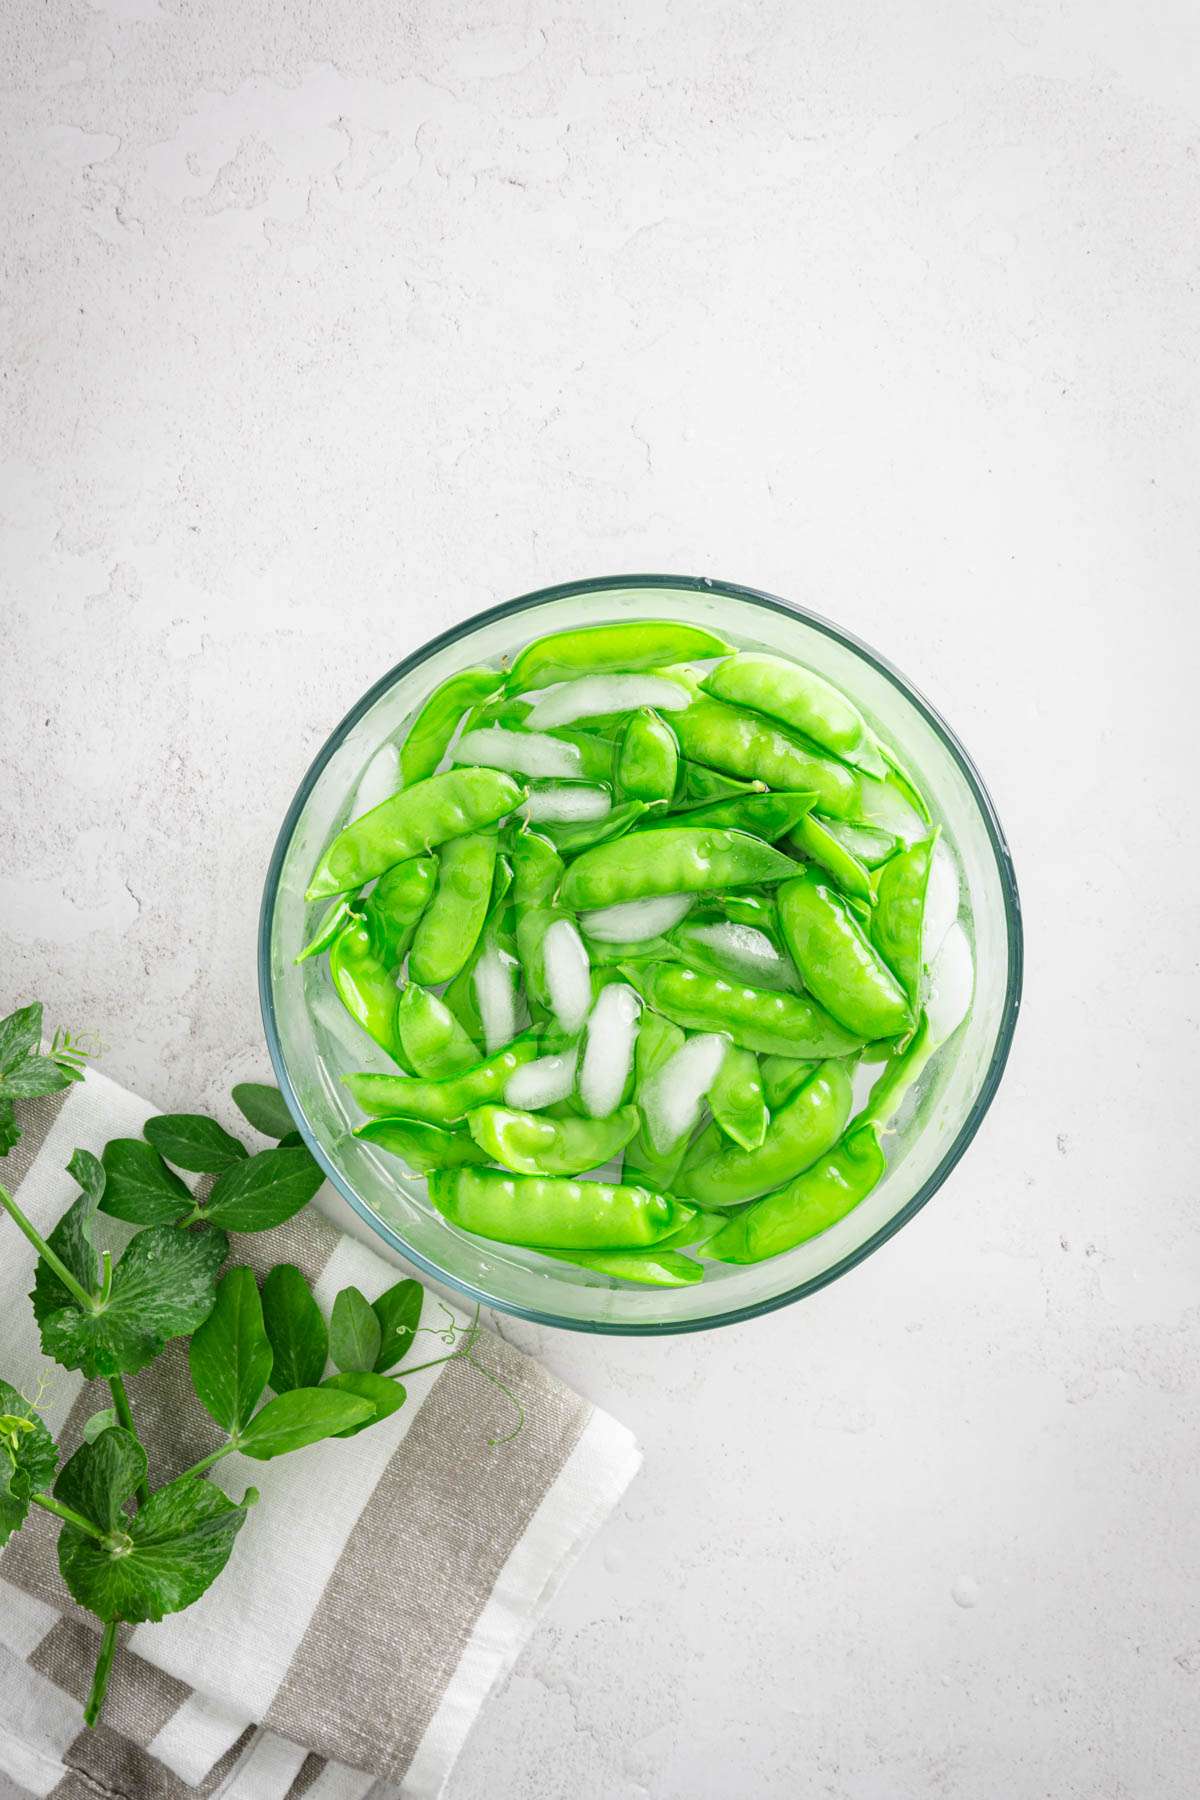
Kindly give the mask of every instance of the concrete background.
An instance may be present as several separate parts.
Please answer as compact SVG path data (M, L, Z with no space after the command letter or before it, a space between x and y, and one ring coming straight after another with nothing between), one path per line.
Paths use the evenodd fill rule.
M369 681L428 634L496 599L577 574L651 568L721 574L808 601L880 647L947 711L991 783L1018 862L1029 932L1025 1010L1008 1078L974 1149L937 1201L865 1268L797 1309L715 1336L636 1345L505 1327L642 1436L646 1471L484 1717L454 1777L450 1800L1143 1800L1192 1800L1200 1741L1196 874L1198 13L1186 0L841 0L816 4L581 0L238 0L8 0L0 20L3 611L0 638L0 909L6 988L103 1039L107 1069L166 1105L196 1105L264 1066L252 960L260 881L279 817L317 745Z

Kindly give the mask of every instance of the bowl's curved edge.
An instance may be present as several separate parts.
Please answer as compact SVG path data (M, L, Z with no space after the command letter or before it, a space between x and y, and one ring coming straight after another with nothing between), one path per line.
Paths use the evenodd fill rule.
M343 1200L394 1250L430 1279L478 1304L534 1323L599 1335L634 1336L676 1335L748 1322L815 1293L862 1263L917 1214L942 1186L973 1141L999 1087L1009 1057L1023 992L1024 946L1020 898L1011 854L989 791L969 755L940 713L898 669L857 637L809 609L767 592L716 578L654 574L625 574L573 581L538 590L483 610L427 642L384 674L343 717L314 757L285 815L269 861L259 915L257 959L260 1007L270 1058L281 1091L307 1147ZM274 897L291 835L322 770L343 739L395 681L482 625L561 599L631 586L682 589L745 600L804 620L806 624L850 648L889 678L931 725L953 757L977 803L995 856L1005 913L1008 966L1005 996L993 1052L974 1104L944 1156L916 1194L867 1241L837 1263L778 1295L705 1319L639 1323L575 1319L509 1303L452 1276L414 1250L356 1195L338 1172L311 1129L288 1074L276 1023L271 976L271 931Z

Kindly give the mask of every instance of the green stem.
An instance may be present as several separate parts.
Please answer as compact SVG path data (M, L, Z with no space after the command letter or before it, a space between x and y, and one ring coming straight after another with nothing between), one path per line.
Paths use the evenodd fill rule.
M109 1535L83 1516L46 1493L40 1493L31 1496L32 1503L37 1505L90 1536L108 1548L110 1544Z
M84 1711L84 1722L89 1727L93 1727L98 1723L103 1707L117 1646L117 1622L111 1621L105 1624L90 1692Z
M185 1478L202 1475L217 1462L239 1447L237 1442L232 1439L225 1444L196 1463L176 1479L181 1481Z
M23 1214L8 1191L0 1185L0 1205L10 1214L18 1228L34 1247L62 1283L85 1310L90 1313L97 1311L95 1296L86 1292L76 1278Z
M102 1253L102 1264L101 1283L99 1295L99 1302L101 1306L106 1306L110 1300L113 1271L113 1265L111 1253L106 1248Z
M119 1424L132 1436L136 1439L137 1433L127 1392L122 1377L118 1375L110 1378L108 1382ZM149 1500L149 1490L147 1481L144 1477L137 1487L137 1498L140 1506L146 1505Z

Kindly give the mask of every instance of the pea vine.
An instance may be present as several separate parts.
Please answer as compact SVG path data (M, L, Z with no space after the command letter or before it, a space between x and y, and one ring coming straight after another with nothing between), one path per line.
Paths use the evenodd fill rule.
M478 1311L468 1326L422 1327L420 1283L404 1278L371 1302L354 1286L337 1294L328 1323L300 1269L279 1263L259 1283L252 1269L230 1262L230 1233L262 1233L286 1222L311 1201L323 1179L276 1088L252 1082L234 1088L232 1098L249 1125L273 1143L253 1152L212 1118L198 1114L166 1114L148 1120L141 1137L110 1140L100 1156L77 1148L66 1165L79 1193L45 1239L1 1184L0 1205L38 1253L31 1303L44 1355L107 1386L109 1400L84 1423L82 1443L64 1461L33 1400L0 1376L0 1547L39 1509L59 1520L58 1563L67 1590L103 1626L84 1719L93 1726L101 1716L122 1623L153 1622L193 1604L221 1573L258 1490L249 1485L235 1501L207 1478L208 1470L235 1450L252 1461L269 1461L323 1440L352 1437L396 1412L406 1402L405 1377L452 1360L466 1361L505 1395L524 1419L515 1396L477 1359ZM209 1455L153 1490L125 1379L152 1364L172 1340L186 1337L194 1395L225 1437ZM82 1079L87 1051L61 1030L43 1052L43 1007L35 1003L0 1021L0 1157L21 1140L18 1106ZM96 1242L101 1216L134 1227L118 1253ZM404 1367L419 1332L433 1332L447 1353ZM214 1178L205 1192L193 1193L178 1171Z

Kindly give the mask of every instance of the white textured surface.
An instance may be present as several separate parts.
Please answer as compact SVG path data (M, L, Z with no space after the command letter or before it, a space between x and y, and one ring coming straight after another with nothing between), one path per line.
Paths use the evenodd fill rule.
M513 1328L513 1335L639 1430L648 1462L627 1508L568 1587L466 1750L450 1800L1130 1800L1192 1800L1199 1747L1197 1207L1195 1185L1196 883L1197 13L1187 0L917 0L792 3L310 0L8 0L0 14L4 204L0 907L9 985L105 1037L110 1072L168 1103L196 1103L263 1066L252 963L259 884L278 818L318 743L366 684L416 642L489 601L573 574L646 567L726 574L813 602L882 648L947 710L992 783L1024 883L1029 955L1026 1008L1008 1079L976 1146L936 1203L861 1271L795 1310L713 1337L633 1345Z

